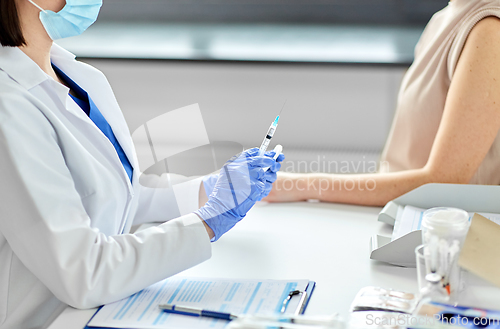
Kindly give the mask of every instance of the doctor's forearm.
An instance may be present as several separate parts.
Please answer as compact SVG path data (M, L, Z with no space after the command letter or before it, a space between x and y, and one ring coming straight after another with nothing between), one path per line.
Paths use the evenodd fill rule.
M200 183L199 196L199 206L200 208L205 205L208 200L208 197L206 192L204 186L203 182Z
M215 237L215 233L214 232L203 219L200 218L200 219L202 222L205 228L210 239L211 240Z
M205 205L205 204L208 200L208 199L204 186L203 182L200 183L199 196L199 206L200 208ZM207 229L207 234L209 235L210 239L213 239L215 236L215 234L212 229L208 226L204 220L200 217L200 219L205 227L206 231Z

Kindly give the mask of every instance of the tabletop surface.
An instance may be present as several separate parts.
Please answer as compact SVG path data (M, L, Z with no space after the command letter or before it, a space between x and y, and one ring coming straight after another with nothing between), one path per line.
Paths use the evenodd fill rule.
M309 202L301 203L275 204L260 203L251 210L245 219L213 245L213 254L211 259L179 274L181 276L254 279L308 279L316 281L317 285L306 311L308 315L332 314L337 311L345 320L348 316L350 303L361 288L370 285L396 289L411 292L417 292L416 270L412 268L402 268L375 261L369 259L369 245L370 237L375 234L390 235L392 227L376 221L380 208ZM500 309L500 288L494 287L469 273L467 281L470 285L462 295L460 303L479 307ZM76 310L68 307L52 324L48 329L82 329L96 310Z

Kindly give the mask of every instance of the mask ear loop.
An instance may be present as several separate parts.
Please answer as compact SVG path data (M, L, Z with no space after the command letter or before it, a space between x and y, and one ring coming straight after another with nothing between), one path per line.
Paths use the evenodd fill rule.
M39 5L34 2L32 1L34 0L27 0L43 12L46 13L46 10L45 10L39 6Z

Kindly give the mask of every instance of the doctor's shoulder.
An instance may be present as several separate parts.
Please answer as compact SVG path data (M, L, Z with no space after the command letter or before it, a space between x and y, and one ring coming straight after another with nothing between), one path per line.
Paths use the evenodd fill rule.
M40 107L40 101L35 98L31 93L20 85L8 75L4 71L0 70L0 130L5 133L8 130L15 129L22 126L37 125L32 127L35 130L41 129L52 137L55 136L53 127L41 108Z
M17 81L12 78L4 71L0 69L0 111L4 112L7 110L11 109L11 105L14 101L19 106L22 104L26 106L30 104L35 107L37 107L30 101L31 95L28 90L20 85Z

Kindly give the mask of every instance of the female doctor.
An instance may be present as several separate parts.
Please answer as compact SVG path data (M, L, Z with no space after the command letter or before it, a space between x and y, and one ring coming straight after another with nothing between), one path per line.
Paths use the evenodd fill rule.
M73 55L53 44L53 40L80 34L96 20L102 0L1 0L0 5L0 160L0 271L0 328L44 328L65 303L78 308L88 308L119 300L163 279L208 259L211 255L210 241L215 241L244 217L254 203L269 194L284 155L275 160L273 152L260 155L257 149L251 149L228 161L219 174L190 182L185 189L191 209L180 217L173 219L172 190L140 186L136 155L126 123L107 80L101 72L75 60ZM128 233L133 223L148 221L169 221L133 235ZM209 194L207 202L198 210L198 199L206 198L205 189Z

